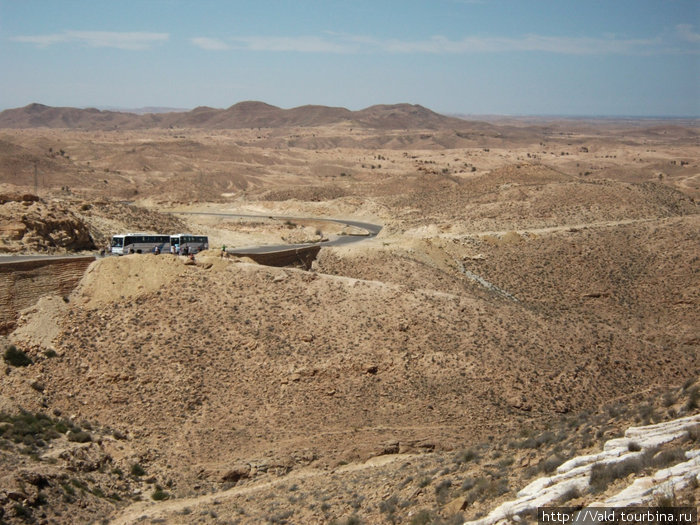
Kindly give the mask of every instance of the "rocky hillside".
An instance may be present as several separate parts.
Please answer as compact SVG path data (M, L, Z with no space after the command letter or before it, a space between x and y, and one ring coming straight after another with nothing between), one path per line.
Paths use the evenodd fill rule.
M627 429L698 414L700 403L698 342L700 230L697 144L690 135L651 132L617 140L605 130L522 129L527 141L517 142L455 130L371 131L343 122L322 127L91 132L53 129L5 130L0 141L0 180L26 194L36 177L41 197L7 201L13 222L38 206L64 208L85 225L94 241L102 244L110 233L131 229L200 231L229 249L341 233L310 217L347 217L384 226L378 236L356 244L323 248L310 270L265 267L214 252L198 254L196 264L168 254L102 258L88 268L74 292L45 298L18 313L12 332L0 342L5 367L0 392L0 519L13 525L33 520L130 523L456 523L484 517L540 477L548 477L576 456L592 456ZM693 453L699 436L694 426L660 448L640 442L639 459L594 480L580 478L579 493L560 494L575 505L616 497L635 477L643 480ZM279 118L276 108L252 103L231 112L265 114L266 123ZM344 111L314 107L304 110L327 120ZM696 486L675 501L700 500ZM198 108L204 122L217 111Z
M0 199L0 252L11 253L28 252L59 253L69 251L94 250L95 244L85 223L65 206L57 202L45 201L33 194L1 194Z

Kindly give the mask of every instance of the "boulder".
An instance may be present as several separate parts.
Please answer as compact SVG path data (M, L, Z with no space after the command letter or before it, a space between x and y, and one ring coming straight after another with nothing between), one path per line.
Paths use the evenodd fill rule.
M222 481L227 482L236 482L242 479L246 479L250 477L251 470L251 466L248 464L240 464L234 466L229 470L222 476Z

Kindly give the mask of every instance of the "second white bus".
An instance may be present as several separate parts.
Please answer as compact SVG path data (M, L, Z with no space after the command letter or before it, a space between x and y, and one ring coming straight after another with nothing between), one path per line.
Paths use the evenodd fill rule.
M170 236L170 246L174 247L177 254L195 254L201 251L209 249L208 236L199 236L191 234L186 234L175 234Z
M119 255L134 253L153 253L156 246L161 253L168 253L170 250L170 235L158 235L139 233L129 233L112 236L111 245L111 253Z

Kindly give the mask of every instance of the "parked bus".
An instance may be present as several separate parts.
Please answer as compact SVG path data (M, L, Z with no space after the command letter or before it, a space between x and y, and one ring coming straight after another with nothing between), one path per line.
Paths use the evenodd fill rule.
M153 253L156 246L162 254L170 251L170 235L158 235L138 233L129 233L112 236L111 245L111 253L119 255L134 253Z
M182 254L194 254L209 248L208 240L208 236L198 236L190 234L186 234L175 234L170 236L170 246L175 246L175 253Z

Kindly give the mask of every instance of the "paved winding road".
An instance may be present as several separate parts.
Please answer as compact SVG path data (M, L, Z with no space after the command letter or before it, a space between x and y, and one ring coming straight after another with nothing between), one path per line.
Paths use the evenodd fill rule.
M342 235L333 240L329 241L314 243L268 245L239 248L226 251L233 254L260 254L282 252L317 245L324 247L327 246L336 246L348 244L365 240L376 236L381 230L383 226L364 222L339 219L310 217L278 216L224 213L214 212L172 212L172 214L194 215L228 217L259 218L265 218L286 221L299 221L310 220L336 223L350 226L365 230L369 233L366 235Z
M227 252L235 255L256 254L269 254L279 252L285 252L313 246L338 246L358 242L375 237L381 230L383 226L364 222L340 219L309 217L279 216L209 212L170 212L174 215L194 215L228 217L263 218L286 221L291 220L303 221L308 220L338 223L366 230L368 235L340 235L335 240L315 243L293 244L285 244L254 246L227 250ZM0 264L7 263L14 263L35 260L60 260L87 256L85 255L22 255L20 256L0 256Z

